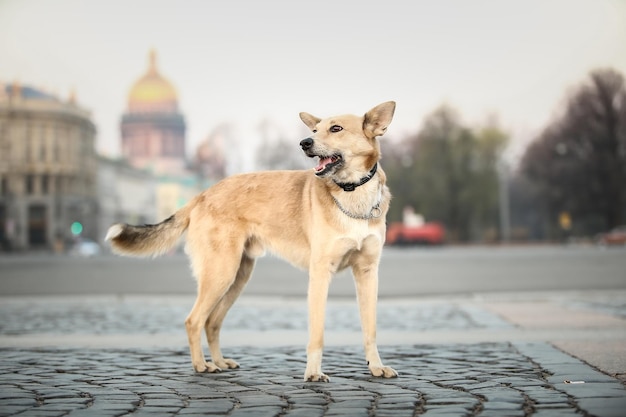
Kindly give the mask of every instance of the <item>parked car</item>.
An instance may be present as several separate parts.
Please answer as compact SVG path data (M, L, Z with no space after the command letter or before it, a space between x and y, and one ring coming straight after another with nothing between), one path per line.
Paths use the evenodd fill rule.
M396 222L388 225L386 239L387 244L392 245L407 245L411 244L434 245L440 245L444 243L445 237L445 229L441 224L434 222L430 222L417 226L408 226L401 222Z
M615 228L605 233L598 234L596 237L596 242L601 245L613 246L622 245L626 245L626 225L622 225Z

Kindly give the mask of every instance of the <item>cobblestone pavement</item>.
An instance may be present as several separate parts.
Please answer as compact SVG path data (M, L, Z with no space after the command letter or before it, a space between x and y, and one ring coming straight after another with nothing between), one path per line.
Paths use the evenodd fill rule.
M217 374L193 374L186 350L137 349L133 350L23 350L1 349L0 415L47 416L106 416L143 415L166 416L217 415L240 416L455 416L469 415L492 416L576 416L585 415L622 416L626 406L624 387L615 380L545 344L482 344L465 345L384 347L380 350L387 363L401 371L397 379L376 379L369 376L359 349L338 347L327 349L325 356L325 370L331 377L331 383L304 383L301 379L305 361L302 347L256 348L233 349L234 357L242 363L242 368ZM565 380L586 382L567 384Z
M176 416L197 415L244 416L530 416L625 416L626 391L622 382L542 341L530 341L526 332L477 303L449 300L382 300L379 307L379 329L413 336L440 330L458 334L459 343L399 344L379 346L384 362L401 373L396 379L373 379L368 373L358 337L349 344L330 345L325 349L324 370L331 378L331 383L303 383L306 339L290 337L282 339L276 334L300 334L306 327L306 311L303 300L241 299L226 319L225 328L247 335L254 328L254 338L248 336L244 343L223 346L225 353L240 363L243 367L218 374L195 374L191 368L182 324L194 297L95 297L79 298L33 297L1 300L0 309L0 383L0 416ZM356 301L330 300L326 331L359 335ZM586 296L575 300L563 298L562 303L581 309L605 312L614 317L624 317L624 304L617 296L606 302ZM156 341L176 332L176 344L158 348L148 343L126 348L116 345L118 338L136 340L151 334ZM492 336L515 334L515 341L472 342L463 335L484 330ZM72 345L80 337L107 342L106 347L88 348ZM61 336L70 341L60 345L50 344ZM27 337L31 342L25 347L15 342ZM260 336L271 340L253 347Z
M193 305L194 297L102 297L68 298L44 297L5 299L0 306L0 335L15 335L57 333L68 334L84 333L105 334L136 333L139 327L143 333L153 334L162 333L173 333L181 331L184 320ZM378 327L396 331L421 331L445 328L449 330L460 329L513 328L511 324L492 314L470 305L438 302L428 302L416 303L412 300L394 301L389 302L381 301L379 306ZM238 301L228 314L224 328L230 330L245 330L254 329L258 331L291 330L301 330L307 328L307 316L306 303L299 300L283 300L243 299ZM347 331L361 331L356 300L345 301L331 300L327 309L327 330L340 332Z

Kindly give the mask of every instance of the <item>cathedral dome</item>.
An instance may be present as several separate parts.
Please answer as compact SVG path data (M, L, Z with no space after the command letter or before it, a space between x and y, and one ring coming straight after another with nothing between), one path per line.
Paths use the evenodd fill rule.
M159 112L177 112L177 94L173 85L158 72L156 64L156 52L152 50L149 56L149 65L148 70L132 87L128 96L128 102L129 112L134 113Z

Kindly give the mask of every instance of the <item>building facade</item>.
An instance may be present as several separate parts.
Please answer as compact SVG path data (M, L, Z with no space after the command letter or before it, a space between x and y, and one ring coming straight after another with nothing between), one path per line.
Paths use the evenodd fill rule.
M185 142L186 124L183 116L178 109L178 99L176 91L172 84L158 72L156 60L156 51L150 51L148 70L131 88L128 97L128 107L121 120L121 145L122 155L131 166L141 169L146 169L157 175L180 175L186 170Z
M94 239L97 235L96 215L98 208L96 197L96 179L97 165L95 149L96 129L88 111L78 106L73 97L66 101L36 89L15 83L11 85L0 84L0 243L3 250L16 250L58 247L70 242L78 235Z

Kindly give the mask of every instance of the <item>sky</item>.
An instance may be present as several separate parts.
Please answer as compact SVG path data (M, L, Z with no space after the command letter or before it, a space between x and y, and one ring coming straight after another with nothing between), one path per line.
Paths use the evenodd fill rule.
M267 118L297 146L304 131L297 113L305 111L321 117L345 113L361 114L383 101L397 101L396 114L386 136L393 140L417 132L426 116L444 103L456 108L467 125L478 126L495 116L519 149L552 120L567 96L593 69L610 67L626 74L626 0L448 0L428 1L256 0L205 1L113 0L0 0L0 82L37 86L66 98L73 89L81 106L91 111L97 130L97 151L113 157L120 155L119 121L127 106L127 95L133 84L147 70L149 50L156 49L159 70L178 90L179 106L186 119L188 155L217 127L226 122L236 127L241 149L253 151L259 140L259 125Z

